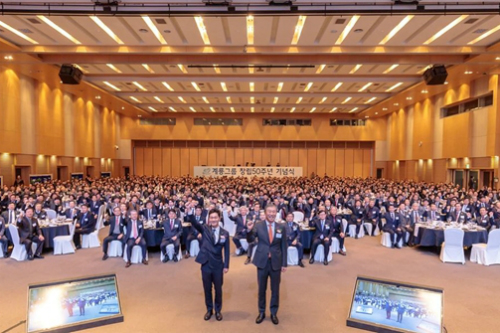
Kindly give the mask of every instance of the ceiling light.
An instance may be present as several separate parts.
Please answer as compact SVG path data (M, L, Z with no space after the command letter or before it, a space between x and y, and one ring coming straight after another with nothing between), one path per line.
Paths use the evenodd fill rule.
M90 16L91 19L103 30L107 33L109 37L110 37L116 42L121 45L125 44L124 43L115 33L96 16Z
M473 74L473 71L465 71L464 74L469 75Z
M301 16L303 15L299 16L295 29L291 44L294 45L296 45L297 44L299 39L304 25L306 20L307 16Z
M412 97L406 97L406 100L412 100Z
M201 16L198 16L194 18L198 27L198 29L203 40L205 45L210 45L210 40L208 36L206 28L204 24L203 19Z
M484 33L475 39L468 43L466 44L471 45L472 45L491 35L499 30L500 30L500 25L499 25L494 28Z
M204 95L202 98L203 100L206 104L210 104L208 100Z
M290 111L290 113L293 113L294 112L296 108L294 107L292 107Z
M327 97L323 97L321 101L319 102L320 104L324 103L327 99Z
M277 103L279 99L279 97L274 97L273 102L273 104L277 104Z
M389 73L399 66L399 64L394 64L391 66L383 72L383 74L387 74Z
M188 103L182 98L184 97L178 96L178 99L183 103Z
M193 112L198 112L192 107L188 108Z
M247 29L247 44L249 45L253 45L254 43L254 18L252 15L248 15L246 19Z
M14 59L12 55L6 55L5 57L4 55L4 59L8 61L12 61Z
M136 102L139 103L141 103L141 101L135 97L131 96L130 95L130 99L131 99Z
M218 74L221 74L221 72L218 66L216 65L212 66L214 67L214 71Z
M358 91L358 92L362 92L372 85L372 82L370 82L366 84L359 90Z
M296 102L296 104L298 104L302 101L303 97L299 97Z
M495 60L499 61L500 59L500 57L496 57Z
M253 92L254 90L254 82L250 82L249 85L250 91Z
M352 99L352 97L348 97L340 104L346 104L348 102Z
M155 96L154 99L161 103L164 103L163 99L162 101L158 96Z
M150 106L151 107L148 107L151 111L156 112L158 111L154 108Z
M426 94L428 93L428 90L422 90L421 93Z
M33 44L39 44L38 42L27 36L23 33L13 28L7 24L1 21L0 22L0 26L8 30L16 35L21 38Z
M338 82L331 91L331 92L335 92L336 91L342 86L343 82Z
M388 109L384 107L383 109L382 107L382 111L387 111Z
M427 45L433 42L437 39L439 38L454 27L467 18L470 15L462 15L456 19L439 31L426 41L422 44Z
M253 114L254 111L254 107L251 107L251 111Z
M395 103L392 105L396 106L399 106L399 103Z
M385 36L379 44L380 45L384 45L398 33L405 25L409 23L409 21L415 16L413 15L407 15L404 19L400 21L400 23L393 28L389 33L387 36Z
M368 114L366 117L365 115L365 119L368 119L369 118Z
M147 89L142 86L142 85L135 81L131 83L133 84L140 89L144 91L147 91Z
M358 107L355 107L349 111L350 113L354 112L358 110Z
M177 110L175 108L171 107L168 108L173 112L177 112Z
M119 88L112 84L107 81L103 81L104 84L113 89L117 91L122 91Z
M98 95L94 97L96 98L94 99L100 100L101 98L102 97Z
M309 82L306 87L304 91L306 92L309 91L313 84L313 82Z
M367 104L368 104L376 100L377 97L373 97L371 98L364 103Z
M174 91L173 87L172 89L171 87L168 83L164 82L161 83L170 91Z
M40 15L36 16L41 20L47 24L62 35L74 43L78 45L81 45L81 42L79 41L70 34L53 22L49 19L44 16Z
M153 74L155 73L153 69L147 64L142 64L142 65L149 73Z
M254 65L250 64L248 68L249 73L252 74L254 73L254 67L251 67Z
M180 64L177 65L180 70L185 74L187 74L187 70L184 65Z
M323 65L320 65L316 71L316 74L320 74L324 69L326 66L326 64L321 64Z
M147 16L142 16L142 17L144 21L157 39L160 43L162 45L167 45L167 43L166 41L151 19Z
M353 74L357 72L362 66L362 64L357 64L349 73L349 74Z
M106 64L106 66L107 66L113 70L114 71L121 74L123 72L117 68L117 67L112 64Z
M279 82L278 86L277 87L277 91L280 92L281 92L281 91L283 87L284 82L283 84L283 82Z
M212 107L210 107L210 109L212 112L216 112L214 108Z
M234 114L235 110L234 107L232 107L230 108L231 112L233 112Z
M221 83L221 87L223 91L227 92L228 90L227 91L227 87L225 83L226 82L221 82L220 85Z
M251 98L250 96L250 100L251 104L254 104L255 102L255 98L252 96Z
M378 115L378 112L375 112L375 115Z
M270 111L272 114L275 110L275 107L272 107Z
M228 103L232 104L232 101L230 96L227 96L226 99Z
M445 81L444 84L447 85L448 85L448 81Z
M200 91L201 91L197 84L195 82L191 82L191 84L194 88L195 90L199 92Z
M339 108L335 107L331 109L333 110L330 111L330 113L334 112Z
M387 88L386 92L389 92L397 88L403 84L403 82L398 82L400 83L397 83L392 86L388 89Z
M354 15L346 26L343 31L340 35L335 43L335 45L340 45L345 39L356 23L360 17L359 15Z
M316 109L316 107L313 107L310 111L310 113L313 113Z

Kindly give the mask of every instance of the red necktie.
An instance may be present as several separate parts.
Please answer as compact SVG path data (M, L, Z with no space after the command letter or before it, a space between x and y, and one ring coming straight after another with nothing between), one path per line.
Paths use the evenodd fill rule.
M273 239L273 235L272 226L271 224L268 224L268 231L270 243L272 243Z

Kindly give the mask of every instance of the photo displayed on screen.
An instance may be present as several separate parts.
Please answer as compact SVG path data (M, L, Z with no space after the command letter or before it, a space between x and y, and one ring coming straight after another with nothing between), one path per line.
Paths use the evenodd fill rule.
M436 333L440 333L442 325L442 292L430 290L397 285L388 283L375 282L368 280L358 279L350 313L350 318L399 330L403 332Z
M104 277L102 278L90 279L71 282L67 282L43 286L38 286L30 287L29 292L28 307L28 332L35 332L47 330L69 325L81 324L83 322L120 315L121 311L118 296L116 281L116 277Z

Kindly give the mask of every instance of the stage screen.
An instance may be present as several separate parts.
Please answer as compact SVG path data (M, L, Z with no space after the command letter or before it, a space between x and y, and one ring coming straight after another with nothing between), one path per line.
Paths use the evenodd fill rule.
M116 277L113 273L112 275L90 277L28 286L28 305L27 332L68 332L123 321L117 284Z
M414 285L406 283L380 280L371 278L358 277L356 283L349 314L346 325L371 331L382 332L442 333L443 306L443 289Z

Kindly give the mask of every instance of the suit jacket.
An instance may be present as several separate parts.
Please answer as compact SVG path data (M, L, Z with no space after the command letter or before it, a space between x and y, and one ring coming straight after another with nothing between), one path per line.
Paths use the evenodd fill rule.
M126 233L124 239L125 242L127 242L129 238L133 238L133 221L130 219L128 219L127 224ZM144 229L142 221L138 220L137 221L137 234L138 232L136 239L139 238L143 239Z
M290 225L288 222L283 223L285 224L287 236L288 243L291 243L296 240L297 240L298 243L300 240L300 228L298 223L294 222L290 223L292 224L291 228Z
M39 236L43 235L42 234L40 227L36 218L32 218L30 223L30 221L27 217L22 217L24 218L18 219L17 223L20 240L21 243L35 235Z
M109 220L104 222L104 225L107 226L109 225L110 226L108 236L109 236L113 235L114 227L115 227L116 217L117 216L113 215L111 216L110 216ZM119 218L119 222L120 233L123 234L124 232L124 228L126 225L126 221L120 214Z
M244 224L242 215L240 214L235 215L237 216L232 216L230 213L228 218L235 222L236 226L236 230L235 235L239 236L240 237L245 237L247 233L247 226ZM249 216L248 214L246 217L246 223L248 223L250 221Z
M5 210L7 211L2 212L1 217L4 219L5 223L9 223L9 210ZM16 223L17 215L16 211L14 209L14 218L11 222L15 224Z
M332 236L336 237L340 235L340 233L344 233L343 227L342 218L340 215L336 215L334 220L333 215L330 215L326 218L331 221L330 222L333 230L332 231Z
M281 270L282 267L287 267L287 248L288 246L287 241L286 226L283 224L279 224L275 222L273 241L270 242L267 225L266 221L255 223L252 229L247 233L247 242L253 242L258 238L258 244L252 263L259 268L265 268L270 254L271 258L271 266L273 270Z
M209 268L216 270L221 270L224 268L229 268L230 255L229 234L226 230L219 226L219 237L216 245L213 235L211 227L206 224L198 223L194 218L192 225L198 233L201 233L202 239L200 249L195 261L203 265L208 264ZM224 255L221 254L224 250Z
M380 218L380 209L376 206L373 207L367 206L365 212L365 220L370 221L370 222L374 219L378 222Z
M3 218L4 217L0 217L0 238L2 238L4 236L6 228L5 226L6 224Z
M189 214L191 215L186 215L187 219L187 221L191 223L191 227L189 231L189 235L197 236L199 233L198 229L193 225L196 224L196 218L197 218L195 214ZM205 209L200 216L199 219L201 220L197 223L201 225L203 224L206 224L206 218Z
M486 216L478 216L475 220L475 221L479 227L480 226L484 228L489 228L494 225L496 225L496 224L493 218L488 215L484 215ZM1 231L0 234L1 236Z
M394 218L391 217L391 213L390 212L386 212L384 216L386 222L383 228L383 230L390 230L395 231L401 224L400 217L398 213L394 212Z
M152 209L151 207L151 211L150 215L152 216L148 216L149 214L148 209L146 208L145 207L142 211L141 209L140 215L144 217L145 220L154 220L158 219L159 215L159 213L156 208L157 207L153 207Z
M41 220L45 220L47 217L47 213L42 209L38 214L35 210L34 213L34 217Z
M422 215L421 217L417 210L417 217L415 217L415 211L411 210L410 210L408 214L409 218L410 226L413 227L414 227L415 223L423 221L422 220Z
M442 221L442 215L437 211L434 212L434 219L432 219L432 212L430 211L426 211L423 216L427 218L428 222L429 221L431 220Z
M93 214L98 215L100 206L102 205L102 202L100 201L90 201L90 209Z
M458 212L455 210L454 212L450 213L450 217L452 222L456 222L463 223L467 222L468 219L466 213L462 212L463 211ZM457 215L459 215L458 217L458 221L457 219Z
M67 219L71 219L72 218L71 215L71 209L69 208L67 208L64 213L64 214ZM79 209L75 207L74 210L75 210L73 214L73 218L77 217L79 215L80 211Z
M351 223L357 223L357 220L360 219L361 221L363 220L365 208L362 206L358 207L354 206L355 207L351 208L352 213L351 216Z
M179 240L182 234L182 224L180 220L178 219L174 219L173 226L171 230L170 223L170 219L166 219L163 223L164 234L163 239L169 240L176 235Z
M317 239L320 239L322 235L324 240L324 238L330 238L332 238L331 237L333 233L333 229L331 221L327 217L325 220L324 226L322 230L321 225L321 221L317 216L310 221L309 222L309 227L315 228L315 232L313 236L313 241Z
M96 221L94 214L90 211L89 211L85 214L84 215L81 211L78 215L76 219L77 219L77 223L80 223L80 228L95 231Z

